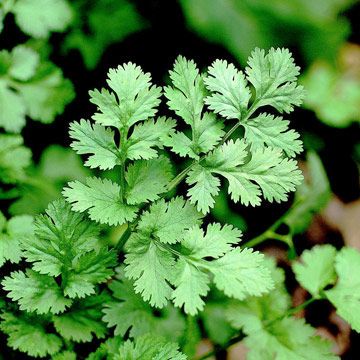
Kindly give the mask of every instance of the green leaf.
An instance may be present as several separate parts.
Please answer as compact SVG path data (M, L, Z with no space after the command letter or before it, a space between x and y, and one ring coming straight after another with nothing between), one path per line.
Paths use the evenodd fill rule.
M292 359L296 360L301 359L310 360L314 359L329 360L340 359L331 352L331 341L321 339L319 336L314 336L315 330L310 325L306 324L304 319L285 318L264 329L258 330L250 333L244 342L246 347L250 349L248 356L248 360L255 360L260 358L266 360L271 360L275 358L280 360Z
M20 243L20 238L27 235L28 236L32 234L34 230L33 225L33 217L26 215L22 215L13 217L6 222L6 220L0 210L0 223L2 223L2 226L0 226L0 268L7 260L13 263L17 263L21 260L22 254Z
M251 158L247 161L249 153L246 149L248 145L242 140L237 140L234 142L230 140L215 150L206 157L203 163L190 172L187 182L194 186L188 192L191 203L199 203L197 207L207 212L214 202L212 195L216 195L219 190L219 183L215 178L214 174L220 175L226 178L229 183L228 191L233 201L237 202L240 200L242 204L255 206L260 205L261 201L260 195L262 194L266 200L279 202L287 200L287 193L295 190L295 186L299 184L303 178L294 160L283 158L280 150L269 148L261 148L251 153ZM201 195L207 193L204 200ZM202 166L204 170L198 168Z
M125 175L128 186L127 188L126 197L128 204L139 204L145 202L152 202L158 199L160 194L166 192L167 186L172 178L172 168L170 160L163 156L156 159L135 161L135 163L129 166Z
M111 282L109 286L113 293L114 301L106 304L103 310L104 315L103 320L108 323L109 328L115 326L114 335L124 336L129 330L129 337L136 338L150 332L157 335L164 336L170 340L174 340L178 338L182 335L185 326L184 321L179 312L172 307L165 308L161 313L154 316L153 311L150 305L142 300L140 295L135 294L132 282L126 279L123 274L123 270L119 270L117 281Z
M35 221L35 236L23 239L24 254L27 260L33 263L33 269L42 274L47 274L53 276L57 276L61 275L62 287L65 295L71 298L79 297L83 297L94 293L96 284L106 281L113 273L112 267L116 264L116 253L101 245L97 238L99 230L95 225L85 220L83 215L74 213L70 210L70 206L63 201L56 201L50 204L46 215L37 217Z
M145 120L155 115L157 111L156 107L160 104L161 88L151 85L151 77L149 73L144 73L140 67L132 63L128 63L123 65L118 66L118 68L109 70L107 83L112 90L116 93L119 103L117 101L114 95L106 91L100 93L96 90L90 93L91 97L90 101L99 106L100 113L94 115L93 119L102 125L114 126L118 128L128 128L133 125L138 121Z
M47 38L50 34L50 32L61 32L65 30L72 20L72 10L67 1L63 0L20 0L16 1L12 10L15 16L15 21L22 31L31 36L37 38Z
M114 356L114 360L185 360L188 358L178 350L179 346L175 343L168 343L165 339L148 334L143 336L139 338L133 343L129 340L120 346L119 353Z
M320 212L327 204L331 196L331 191L329 181L326 173L320 158L315 152L311 151L307 153L307 164L308 174L307 181L302 183L295 194L294 204L286 216L284 221L290 228L292 233L296 234L304 232L309 226L314 214Z
M281 149L289 157L293 157L302 152L303 148L301 140L298 139L299 135L296 131L288 129L289 121L283 119L281 116L275 117L269 114L263 113L255 118L249 119L242 123L243 127L245 128L245 132L244 136L246 140L251 146L251 150L259 149L265 145L274 148Z
M213 149L220 141L224 134L222 122L218 121L213 113L206 113L202 114L206 92L202 77L194 62L179 55L175 62L173 71L170 71L170 77L174 87L169 86L165 88L165 95L168 100L168 106L190 126L192 130L192 136L190 140L184 133L179 132L170 135L165 144L173 149L171 150L182 156L187 156L197 159L200 153L205 153Z
M126 245L127 254L125 260L126 267L125 272L127 277L134 280L134 286L135 292L141 294L144 300L149 302L153 306L160 308L164 307L170 297L172 290L168 282L169 277L172 271L174 264L174 260L171 254L157 244L153 242L151 238L141 234L133 233L128 241Z
M25 116L26 110L25 105L22 98L15 91L8 89L3 79L0 82L0 106L1 110L0 115L0 126L4 128L8 132L19 133L25 124Z
M3 183L15 183L22 180L25 176L25 168L29 166L31 162L31 151L27 148L23 146L23 139L20 135L0 134L0 178Z
M168 135L172 133L176 123L173 119L169 118L161 117L156 120L149 120L136 125L127 143L128 147L127 150L127 157L132 160L144 159L146 160L158 157L158 151L154 148L162 148Z
M12 62L11 66L9 70L9 74L14 78L21 81L25 81L28 80L35 75L36 69L39 63L39 55L35 51L28 47L23 45L19 45L13 49L12 54Z
M114 132L97 124L92 124L88 121L82 120L79 122L71 122L69 134L73 141L71 146L79 155L87 154L91 154L84 165L94 168L98 167L102 170L112 169L117 165L121 165L120 153L114 142Z
M66 340L78 342L88 342L92 341L93 337L100 338L104 338L107 331L106 326L101 320L102 314L101 309L104 303L108 302L110 298L107 294L103 293L95 296L91 296L73 305L71 309L60 315L53 316L54 325L57 332Z
M247 79L254 87L256 91L255 103L257 108L263 106L272 106L280 112L290 113L293 109L293 107L301 105L304 95L303 87L296 84L300 68L294 64L294 60L290 52L286 49L277 49L271 48L266 55L264 50L256 48L252 53L248 61L248 66L246 69Z
M247 86L247 82L243 73L237 70L233 64L229 64L224 60L216 60L208 69L208 75L204 81L208 90L214 92L204 100L210 109L228 119L241 119L246 112L251 95L250 89Z
M67 201L72 204L72 208L74 211L81 212L87 211L91 219L102 224L115 225L120 225L128 221L132 221L136 217L137 207L125 204L120 197L120 186L110 180L92 177L86 179L86 184L76 181L68 183L68 187L64 187L63 194Z
M58 352L62 346L62 342L60 338L54 334L46 332L45 327L40 323L35 322L33 319L24 315L20 316L16 316L9 312L5 312L0 315L1 320L0 325L0 329L9 336L7 342L8 346L16 350L26 353L30 356L37 357L45 357L48 355L52 355Z
M50 63L43 63L33 78L28 82L19 84L18 88L19 92L23 99L26 109L27 114L33 119L47 124L53 122L57 115L62 113L66 105L72 101L75 95L75 94L72 84L69 80L64 78L61 70Z
M152 205L149 210L142 215L137 228L141 231L156 237L162 242L172 244L180 241L185 230L199 223L202 215L196 211L196 208L179 196L169 202L165 202L163 199Z
M344 247L337 255L335 261L335 268L339 278L337 283L334 288L324 291L327 297L337 309L337 313L347 321L355 331L360 332L360 310L359 306L360 302L360 284L358 275L360 270L360 254L358 250Z
M135 6L132 2L124 0L103 0L89 3L79 2L74 3L76 19L72 25L72 31L65 37L64 47L66 51L74 49L78 49L82 55L85 65L89 70L93 70L101 59L103 54L112 44L119 43L127 38L131 34L143 29L146 25L146 21L140 15ZM110 16L113 21L108 21Z
M8 291L8 297L19 303L21 310L33 311L39 314L44 314L50 311L55 314L62 312L73 302L69 299L64 298L61 288L57 284L54 279L46 275L39 274L31 270L27 270L26 275L23 271L12 272L9 276L5 277L2 283L4 290Z
M330 284L334 283L336 277L334 265L336 250L332 245L323 245L321 246L315 246L313 249L304 251L301 257L301 262L294 263L292 267L297 279L301 285L303 287L309 291L313 296L318 297L321 291Z
M214 282L218 289L222 290L227 296L241 300L248 296L260 296L268 292L274 287L268 269L263 265L264 255L251 249L243 249L237 248L228 252L222 257L214 261L209 264L211 270L214 276Z

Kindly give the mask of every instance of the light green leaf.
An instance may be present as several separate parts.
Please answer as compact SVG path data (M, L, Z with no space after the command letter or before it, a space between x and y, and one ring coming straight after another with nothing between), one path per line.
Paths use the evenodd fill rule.
M210 109L228 119L241 119L246 111L251 95L250 89L247 86L247 82L243 73L237 70L233 64L229 64L224 60L216 60L208 69L208 76L204 79L207 89L213 93L205 99L206 104L208 105Z
M360 254L358 250L351 248L343 248L336 257L335 264L335 268L339 278L335 287L329 290L325 291L327 297L337 309L337 313L347 321L355 331L360 332L360 281L358 275L360 272Z
M56 330L64 339L77 342L88 342L92 341L93 337L100 338L104 338L106 331L106 325L101 320L102 314L101 309L103 304L109 301L110 297L107 294L103 293L99 295L89 297L73 305L70 310L60 315L53 316L54 325Z
M315 246L313 249L304 251L301 257L301 262L294 263L292 267L295 274L296 278L302 286L310 292L313 296L317 297L322 290L328 285L334 283L336 277L334 265L336 250L332 245L322 245L320 246Z
M39 274L31 270L27 270L26 274L21 271L13 272L2 281L3 290L8 291L8 297L19 303L21 310L33 311L39 314L44 314L50 311L52 313L56 314L62 312L71 305L72 301L64 297L61 289L54 279L46 275Z
M199 221L203 216L194 209L196 208L179 196L169 202L165 202L165 200L160 200L151 206L149 210L143 214L139 222L138 229L141 231L154 236L164 243L169 243L171 244L180 241L185 230L199 223Z
M114 132L97 124L92 124L88 121L82 120L79 122L71 122L69 134L73 141L71 146L79 155L87 154L91 154L86 161L84 165L94 168L98 167L102 170L112 169L117 165L121 165L120 152L114 142Z
M37 38L45 38L49 36L51 32L60 32L64 31L71 21L73 16L71 6L64 0L17 0L12 10L15 15L15 21L22 30L22 31L31 36Z
M153 306L160 308L164 307L170 297L172 290L168 282L170 276L174 265L174 260L171 254L154 242L149 237L137 233L133 233L128 241L126 245L126 253L125 264L126 264L125 273L128 278L135 280L134 285L135 292L141 294L144 300L149 302Z
M283 112L288 113L293 111L293 107L301 105L304 95L303 87L296 84L300 68L294 64L294 60L291 54L287 49L271 48L266 55L264 50L256 48L252 53L248 61L248 67L246 68L247 80L255 87L256 93L255 102L257 108L263 106L271 106L275 108L281 113Z
M32 318L24 315L20 316L16 316L9 312L5 312L0 315L2 320L0 323L0 328L8 337L7 343L9 347L27 354L34 357L45 357L57 353L62 346L62 342L60 338L54 334L47 333L45 328L41 323L37 322Z
M40 60L38 53L37 53L29 47L22 45L18 45L20 46L15 47L11 53L12 57L12 62L11 66L9 70L9 74L14 78L21 81L25 81L28 80L35 75L35 72Z
M289 157L293 157L302 152L303 148L301 140L298 139L300 135L296 131L288 129L289 121L283 119L281 116L275 117L269 114L263 113L256 117L242 122L242 126L245 128L245 132L244 136L246 140L251 146L253 150L261 148L265 145L274 148L280 149Z
M67 201L72 204L72 209L75 211L82 212L87 211L91 219L102 224L115 225L119 225L132 220L136 217L137 208L123 203L120 197L120 186L110 180L91 177L93 178L87 178L86 184L76 181L68 183L68 187L64 187L63 194Z
M160 194L166 192L167 186L172 178L172 168L170 160L163 156L159 157L159 158L146 161L147 160L140 160L129 166L125 175L128 186L126 194L126 197L128 204L139 204L145 202L154 201L158 199Z
M158 157L158 151L154 148L162 148L168 135L172 133L176 123L173 119L169 118L161 117L156 120L149 120L135 126L131 135L127 143L128 144L127 153L127 157L132 160L144 159L146 160Z

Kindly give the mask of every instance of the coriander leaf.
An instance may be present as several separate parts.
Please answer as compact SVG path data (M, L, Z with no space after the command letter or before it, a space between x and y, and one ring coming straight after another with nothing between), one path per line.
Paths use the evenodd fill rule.
M111 124L102 124L105 125L112 125L120 128L124 127L128 128L133 125L138 121L145 120L155 115L157 111L156 107L160 104L161 88L151 85L151 77L149 73L144 73L140 67L132 63L127 63L115 69L109 69L108 78L107 82L110 88L115 91L119 102L118 107L115 111L119 112L119 118L110 118ZM112 110L115 105L113 96L111 96L111 103L110 107ZM104 105L107 109L108 104ZM109 92L107 96L109 99Z
M7 260L13 263L17 263L21 260L22 254L20 243L20 238L23 236L28 236L32 234L34 230L33 225L33 217L26 215L13 216L6 224L6 220L0 210L0 221L3 225L0 228L0 268Z
M20 135L0 134L0 178L3 183L15 183L22 180L25 176L25 168L29 166L31 162L31 151L27 148L23 146L23 139Z
M296 278L302 286L310 292L313 296L318 297L320 292L328 285L335 282L336 277L334 265L336 250L332 245L323 245L321 246L316 246L310 250L305 250L301 256L301 262L297 262L293 264L293 270L295 273Z
M184 304L184 310L187 314L194 315L203 310L205 304L201 297L206 295L210 289L209 284L210 280L208 274L200 271L192 264L181 258L177 262L174 269L174 277L173 284L176 288L171 295L175 306L181 308Z
M128 185L126 195L126 197L128 204L139 204L143 202L154 201L158 199L160 194L166 192L167 186L172 178L172 167L169 159L163 156L156 159L135 161L136 162L128 167L125 177Z
M22 240L24 255L29 263L31 262L34 270L40 273L58 277L67 266L71 265L75 259L88 252L93 251L100 246L97 238L99 234L99 229L93 224L85 220L83 215L72 212L69 205L62 200L58 200L49 204L45 215L40 215L35 218L35 228L34 232L35 236L24 236Z
M327 204L331 196L331 191L329 181L320 158L315 152L309 151L307 154L307 163L308 177L305 178L306 182L301 183L295 195L294 204L285 218L284 221L290 228L292 233L296 234L304 232L309 226L314 214L320 212Z
M12 90L7 87L5 82L2 79L0 82L0 106L1 110L0 115L0 126L6 130L4 131L10 132L19 133L25 124L25 118L26 108L24 102L22 98L19 94Z
M164 336L169 339L177 339L182 335L184 328L184 321L180 313L172 307L165 308L161 313L154 317L152 308L148 303L144 302L140 295L135 294L132 282L126 279L123 274L123 270L119 268L119 272L116 281L111 282L109 286L113 293L114 301L105 304L103 311L104 315L103 320L108 323L109 328L115 326L114 334L124 336L130 328L129 336L135 338L150 332L159 335Z
M331 342L314 335L315 330L310 325L306 324L304 319L285 318L264 329L262 329L249 333L244 342L246 347L250 349L248 356L248 360L255 360L260 358L266 360L271 360L275 358L280 360L293 359L298 359L311 360L315 359L326 360L333 360L340 359L331 352Z
M191 126L192 132L191 140L183 133L179 132L170 135L166 141L165 145L171 147L173 151L181 156L189 156L198 160L200 153L206 153L215 147L220 141L224 134L223 130L223 123L217 120L214 114L210 113L206 113L202 114L206 92L202 76L200 75L195 63L191 59L190 61L179 55L175 62L173 71L170 71L170 77L172 81L173 87L169 86L165 88L165 95L168 100L168 106L189 125Z
M75 95L72 84L68 79L64 79L61 70L50 63L42 63L34 77L29 81L18 85L19 93L22 97L26 107L26 112L32 119L37 120L43 123L51 123L57 115L62 113L66 105L72 101Z
M270 273L264 264L264 255L251 249L242 249L236 248L226 253L224 256L209 263L209 268L214 276L214 282L217 287L224 292L227 296L236 298L240 300L244 299L247 296L260 296L270 291L273 287L273 283L270 276Z
M172 290L168 282L170 276L174 265L174 260L171 254L156 243L150 238L143 234L133 233L128 241L126 245L126 253L125 264L126 264L125 273L128 278L134 280L134 286L135 292L141 294L145 301L149 301L151 305L160 308L164 307L170 297Z
M176 114L182 118L186 123L194 127L196 122L200 119L202 110L204 103L205 89L202 78L193 60L188 60L182 56L178 56L175 62L173 70L169 72L174 88L170 87L165 87L165 95L168 100L167 104L171 110L174 110Z
M47 38L50 34L50 32L60 32L64 31L71 21L73 16L71 6L64 0L20 0L16 1L12 10L15 16L15 21L22 31L31 36L37 38Z
M360 287L359 278L357 275L360 271L360 254L358 250L344 247L337 255L335 261L335 268L339 278L337 284L332 289L325 291L327 297L337 309L337 313L347 321L355 331L360 332L360 313L359 309L360 299Z
M291 53L286 49L277 49L271 48L266 55L264 50L256 48L252 53L248 61L248 66L246 69L247 79L255 88L256 92L255 103L257 108L269 105L277 109L280 113L284 112L289 113L293 110L293 106L297 106L301 104L304 97L303 87L297 85L296 81L299 74L299 67L295 65Z
M87 178L86 185L78 181L75 181L68 183L68 187L64 187L63 194L67 201L72 204L72 209L75 211L82 212L87 211L91 219L102 224L115 225L120 225L128 221L132 221L136 217L137 207L123 203L120 197L120 186L109 179Z
M114 356L114 360L185 360L188 358L178 350L178 345L175 343L166 342L164 338L158 337L148 334L139 338L133 343L129 340L120 346L119 353Z
M158 238L161 242L173 244L181 240L181 238L185 230L199 223L199 221L203 216L194 209L196 208L179 196L169 202L165 202L165 200L160 200L151 206L149 210L142 215L137 228L141 231L154 236Z
M26 274L21 271L13 272L2 281L3 289L8 291L8 297L15 301L18 301L21 310L33 311L39 314L44 314L50 311L55 314L62 312L73 302L69 299L64 298L61 289L57 284L54 279L46 275L39 274L31 270L27 270Z
M47 333L45 328L41 323L34 321L34 319L25 315L17 316L9 312L5 312L0 315L1 320L0 324L0 328L8 337L7 343L9 347L24 352L33 357L45 357L57 353L62 346L62 342L60 338L54 334L50 333Z
M106 326L101 320L102 314L101 310L103 303L107 303L111 298L105 293L89 297L73 305L71 309L60 315L53 316L54 325L56 330L64 339L77 342L88 342L92 341L93 337L100 338L104 338L107 331Z
M211 171L199 165L195 165L191 170L186 180L187 184L192 185L191 188L188 189L187 194L191 203L197 206L197 210L205 214L213 207L215 202L214 197L218 195L220 190L220 180L216 177L212 175Z
M94 168L98 167L102 170L112 169L117 165L121 165L120 153L114 142L114 132L97 124L92 124L88 121L82 120L79 122L71 122L69 134L73 141L71 146L79 155L87 154L91 154L84 165Z
M9 70L9 74L14 78L21 81L25 81L28 80L35 75L36 69L39 63L39 55L34 50L29 47L23 45L19 45L13 49L12 54L11 52L12 58L12 62L11 66Z
M52 356L52 360L76 360L77 355L76 354L75 352L67 350L66 350Z
M169 118L161 117L156 120L149 120L136 125L127 143L128 144L127 153L127 157L132 160L144 159L146 160L158 157L158 152L155 148L162 148L168 135L172 133L176 123L173 119Z
M228 119L241 119L244 115L247 109L251 94L250 90L247 86L247 82L243 73L237 70L233 64L229 64L224 60L216 60L208 70L208 75L204 80L206 86L209 91L213 92L212 95L206 97L205 101L210 109Z
M275 117L269 114L263 113L256 117L242 122L242 126L245 128L245 132L244 136L246 141L250 144L252 150L258 149L266 145L273 148L277 148L283 150L288 157L293 157L302 152L303 148L301 140L298 139L299 135L296 131L288 129L289 121L283 119L281 116Z
M97 238L99 231L95 225L85 220L83 215L75 213L70 210L70 205L62 201L56 201L51 204L47 210L47 214L38 216L35 221L35 236L23 239L24 254L28 261L33 263L33 269L41 273L56 276L61 275L61 284L65 295L71 298L79 297L83 297L94 293L96 284L106 281L113 273L112 267L116 264L116 253L101 245Z

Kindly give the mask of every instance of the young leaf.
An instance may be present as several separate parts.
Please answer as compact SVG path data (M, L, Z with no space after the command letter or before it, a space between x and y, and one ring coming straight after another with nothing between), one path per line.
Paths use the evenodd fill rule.
M138 229L143 232L154 236L164 243L168 243L172 244L180 241L185 230L200 222L202 215L196 211L194 207L180 197L177 197L166 204L165 200L160 200L151 206L148 212L143 214L139 223Z
M0 210L0 268L7 260L13 263L17 263L21 260L22 254L20 243L20 238L23 236L32 234L34 230L33 225L33 217L26 215L21 215L13 217L7 221Z
M159 158L146 161L144 160L137 161L128 167L125 177L128 186L126 194L126 197L128 204L139 204L145 202L154 201L158 199L160 194L165 192L168 184L172 178L172 168L170 160L163 156L159 157Z
M156 337L152 335L148 334L139 338L133 343L129 340L120 346L119 352L114 357L115 360L181 360L185 360L188 358L178 350L179 348L177 344L175 343L166 342L166 340L160 337Z
M2 283L4 290L8 291L8 297L15 301L18 301L21 310L33 311L39 314L44 314L50 311L55 314L62 312L69 306L71 305L72 301L64 297L61 289L54 279L46 275L39 274L31 270L27 270L26 274L21 271L11 273L10 276L5 277Z
M87 178L86 185L78 181L75 181L68 183L68 187L64 187L63 194L67 201L72 204L72 209L75 211L82 212L87 211L91 219L102 224L115 225L120 225L128 221L132 221L136 217L137 207L125 204L120 197L120 186L109 179Z
M336 253L336 249L330 245L323 245L321 246L317 246L310 250L305 250L301 257L301 262L294 263L292 267L297 279L302 286L310 292L313 296L317 297L322 290L328 285L333 283L336 278L334 264Z
M91 154L84 165L94 168L98 167L102 170L112 169L117 165L121 165L120 153L114 142L114 132L97 124L92 124L88 121L82 120L79 122L71 122L69 134L73 141L71 146L79 155L87 154Z
M296 131L288 129L289 121L283 119L281 116L275 117L269 114L263 113L256 117L242 122L242 125L245 129L244 139L251 145L251 149L254 150L261 148L265 145L274 148L280 149L289 157L293 157L302 152L303 148L301 140L299 140L299 135Z
M299 74L299 67L295 65L290 52L286 49L277 49L271 48L266 55L264 50L256 48L252 53L248 61L248 66L246 69L247 79L254 87L256 91L255 103L257 108L263 106L271 105L281 113L283 112L288 113L293 111L293 107L301 105L304 95L303 87L297 85L296 81Z
M359 277L355 275L360 273L360 254L358 250L351 248L344 248L336 255L335 268L339 278L337 283L332 289L325 291L326 296L333 304L336 308L339 315L349 322L351 326L355 331L360 332L360 313L359 309L360 297L360 288Z
M102 314L101 309L103 304L109 301L110 297L105 293L98 295L89 297L73 305L71 309L60 315L53 316L54 325L57 332L65 339L69 341L82 342L91 342L94 336L98 338L104 338L107 331L106 326L101 320Z
M118 99L118 103L114 95L105 90L101 94L96 90L90 93L91 101L98 106L100 113L94 115L93 119L103 125L114 126L118 128L129 128L137 122L154 116L157 111L156 107L160 104L161 89L155 86L151 86L151 77L149 73L144 73L140 67L132 63L127 63L115 69L109 69L108 78L107 82L110 88L115 91Z
M224 60L216 60L208 70L208 75L204 80L206 86L209 91L213 92L212 95L206 97L205 101L210 109L228 119L241 119L246 111L251 95L250 89L247 86L247 82L243 73L237 70L233 64L229 64Z
M16 350L26 353L30 356L37 357L45 357L48 355L52 355L58 352L62 346L61 338L51 333L47 333L45 327L39 322L34 321L32 317L24 315L20 316L16 316L9 312L5 312L0 315L1 320L0 325L1 332L2 331L9 336L7 342L8 346Z
M176 123L173 119L169 118L161 117L156 120L149 120L136 125L128 141L127 157L132 160L144 159L146 160L158 157L158 151L154 148L162 148L165 142L165 139L172 133Z
M126 248L127 252L125 260L126 267L125 272L127 277L134 280L134 286L135 292L141 294L144 300L149 302L153 306L160 308L165 306L171 294L171 288L168 282L170 276L174 265L174 260L171 254L157 244L153 242L151 238L143 234L133 233L128 241Z
M31 36L37 38L47 38L50 34L50 32L60 32L64 31L71 21L73 15L72 10L67 1L63 0L19 0L16 1L12 10L15 16L15 20L17 24L22 30L22 31Z

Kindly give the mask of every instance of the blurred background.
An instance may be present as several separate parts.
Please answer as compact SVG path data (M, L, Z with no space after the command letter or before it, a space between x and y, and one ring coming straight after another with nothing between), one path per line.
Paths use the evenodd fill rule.
M44 210L48 202L59 196L65 182L87 176L89 171L81 166L82 162L69 148L68 126L71 121L91 117L95 108L88 100L88 90L105 86L107 70L127 61L135 62L152 75L155 83L162 84L167 81L168 72L178 54L193 59L203 71L217 58L225 59L244 69L248 57L254 48L286 47L290 49L302 70L301 81L308 93L303 106L290 115L292 125L301 135L305 145L305 152L299 160L307 181L290 201L284 205L267 204L259 208L247 208L227 202L225 194L220 194L211 216L219 221L228 221L246 232L246 239L250 239L264 231L281 216L287 213L281 232L291 232L297 253L318 243L329 243L339 248L345 244L360 249L360 188L359 175L360 153L360 61L359 26L360 2L353 0L149 0L138 1L116 0L61 0L54 19L50 19L48 28L36 28L38 8L30 9L25 17L17 12L13 0L1 0L0 19L3 29L0 35L0 48L10 53L15 46L26 43L38 53L44 69L44 74L28 82L51 78L56 85L51 99L43 99L49 113L39 114L29 111L24 129L9 129L0 121L0 127L9 132L17 133L22 130L25 146L32 149L32 158L26 162L26 177L18 180L16 189L12 189L10 180L1 189L2 206L12 215L26 213L36 214ZM307 316L309 322L325 335L337 341L337 351L345 359L355 359L355 351L360 349L359 341L344 322L336 316L331 307L320 303L310 307ZM275 256L285 269L288 265L286 245L269 241L260 249ZM295 305L302 302L306 294L289 278L288 285ZM0 172L7 173L6 164L0 151ZM298 199L302 200L302 206L290 207ZM161 108L162 114L173 116Z

